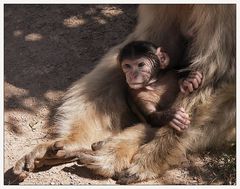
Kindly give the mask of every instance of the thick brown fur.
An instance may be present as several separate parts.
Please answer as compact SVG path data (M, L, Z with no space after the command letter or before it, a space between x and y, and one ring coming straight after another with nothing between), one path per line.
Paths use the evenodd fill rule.
M178 165L189 150L195 151L224 143L228 140L235 139L235 75L236 59L235 48L235 12L236 5L145 5L139 7L139 20L134 32L121 44L111 49L93 71L77 82L66 92L62 105L58 110L58 116L59 138L49 143L38 146L31 152L17 162L14 168L15 173L24 176L27 171L26 167L34 168L34 160L48 160L46 164L52 164L67 161L66 157L54 157L53 148L55 141L62 141L64 151L70 153L76 151L80 161L97 173L109 177L117 175L117 182L121 184L127 184L157 177L174 165ZM187 65L188 69L201 72L204 77L200 88L189 95L179 95L175 104L184 108L191 116L191 126L182 134L176 133L171 127L164 127L155 131L145 124L132 125L133 115L126 104L124 79L120 74L116 59L120 48L131 40L146 40L165 47L172 61L177 63L182 57L186 60L184 65L177 65L181 67ZM94 151L88 150L93 143L107 138L107 142L98 150ZM186 39L189 43L181 43ZM131 127L124 130L127 125ZM56 151L62 149L61 145ZM182 48L184 52L178 51Z

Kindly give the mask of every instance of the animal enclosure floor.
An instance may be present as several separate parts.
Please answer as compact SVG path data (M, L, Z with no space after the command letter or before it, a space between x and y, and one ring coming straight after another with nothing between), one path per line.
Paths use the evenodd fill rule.
M33 173L30 173L29 177L22 182L18 183L11 171L12 167L16 161L35 146L50 139L47 133L49 116L53 115L52 108L57 105L64 92L72 83L91 71L98 62L101 57L113 46L118 44L124 40L129 33L133 30L136 23L136 5L4 5L4 112L4 182L7 186L9 184L32 185L87 185L116 184L112 179L105 179L99 176L95 175L89 170L74 163L70 163L53 167L46 167ZM235 184L236 175L233 167L228 167L232 164L226 164L225 160L230 158L230 163L235 160L234 152L225 155L224 153L208 153L191 155L189 163L186 167L170 170L160 178L141 183L139 184Z

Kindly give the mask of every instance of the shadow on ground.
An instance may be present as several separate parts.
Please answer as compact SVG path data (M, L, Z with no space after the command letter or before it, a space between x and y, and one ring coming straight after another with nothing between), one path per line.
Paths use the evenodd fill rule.
M12 96L5 101L5 110L21 108L26 110L30 110L23 106L21 102L29 96L36 97L43 102L50 103L48 99L45 97L45 93L51 91L64 91L70 84L89 72L96 65L98 60L113 46L121 42L133 28L136 20L136 5L4 5L4 12L4 74L5 82L16 87L28 90L27 95L17 96Z
M44 105L52 109L56 106L56 102L53 98L49 98L53 93L62 92L66 90L72 83L91 71L98 62L101 57L113 46L123 41L132 30L136 22L136 5L4 5L4 66L5 96L4 107L5 111L22 111L33 114L36 113L36 109L40 106ZM13 94L8 88L20 89L26 91L22 94ZM33 98L35 106L29 106L25 101L30 98ZM11 123L7 123L14 132L16 131Z
M72 174L77 175L79 177L91 179L98 180L105 180L106 178L102 176L94 174L91 170L85 167L83 167L79 166L75 164L69 167L65 167L62 169L64 172L68 172Z

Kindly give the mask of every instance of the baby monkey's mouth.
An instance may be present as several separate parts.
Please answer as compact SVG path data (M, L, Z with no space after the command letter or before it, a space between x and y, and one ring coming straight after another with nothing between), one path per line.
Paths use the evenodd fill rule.
M139 89L146 88L150 90L152 90L151 85L157 81L157 79L151 79L147 82L138 82L128 83L129 87L132 89Z
M130 83L129 86L131 89L139 89L144 87L146 85L143 83Z

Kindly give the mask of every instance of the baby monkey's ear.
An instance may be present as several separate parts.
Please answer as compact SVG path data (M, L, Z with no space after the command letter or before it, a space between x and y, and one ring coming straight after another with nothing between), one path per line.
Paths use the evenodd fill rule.
M120 49L116 56L117 64L121 65L120 64Z
M122 66L120 60L120 49L116 57L116 60L119 68L122 72Z
M163 49L162 47L158 47L155 54L156 54L159 59L160 65L160 69L164 69L169 65L170 59L168 55Z

